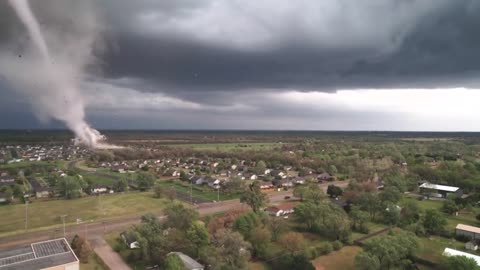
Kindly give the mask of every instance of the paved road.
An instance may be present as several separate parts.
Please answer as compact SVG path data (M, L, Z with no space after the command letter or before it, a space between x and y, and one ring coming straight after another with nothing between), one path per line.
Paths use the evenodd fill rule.
M95 251L99 250L99 255L111 269L130 269L121 259L107 244L103 239L104 234L114 231L119 231L124 230L136 224L140 224L140 216L122 217L114 220L102 221L72 225L66 227L65 233L66 239L72 239L74 235L78 234L92 241ZM0 238L0 250L15 247L28 245L31 243L61 237L63 236L63 230L58 229L52 229L26 233L22 235L9 236ZM230 211L234 209L244 209L247 207L237 199L228 201L203 203L194 206L201 216ZM269 192L270 203L277 203L283 200L285 196L292 196L292 191L282 191L278 192ZM344 182L334 182L334 184L344 187L349 183ZM333 183L320 184L323 190L326 190L328 185ZM161 219L166 218L162 215L157 216Z

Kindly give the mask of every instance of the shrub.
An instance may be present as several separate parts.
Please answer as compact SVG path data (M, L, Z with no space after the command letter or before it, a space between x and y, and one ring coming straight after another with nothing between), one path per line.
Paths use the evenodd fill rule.
M353 241L351 238L347 238L349 239L346 239L342 242L346 245L353 245L354 242Z
M319 256L319 252L318 254L317 249L312 247L313 248L309 248L305 250L305 256L310 260L312 260L318 257Z
M337 251L338 250L340 250L343 246L342 242L341 242L338 240L337 240L333 242L332 245L333 249Z
M323 248L322 246L323 252L321 252L325 255L326 255L332 252L333 251L333 247L331 243L329 242L325 243L324 242Z

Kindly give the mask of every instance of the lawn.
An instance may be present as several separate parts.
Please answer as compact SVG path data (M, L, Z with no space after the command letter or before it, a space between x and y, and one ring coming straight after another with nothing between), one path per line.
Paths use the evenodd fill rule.
M132 192L121 194L103 195L99 197L95 196L90 196L78 199L68 200L57 200L41 202L37 201L29 204L28 209L28 228L31 229L55 225L61 224L60 215L67 215L66 220L67 223L75 223L77 218L84 220L94 220L105 219L129 215L136 215L154 211L160 211L165 204L164 200L153 198L152 193L148 192ZM0 235L24 229L25 205L21 204L11 205L0 206Z
M464 243L453 239L449 239L437 236L432 236L429 238L421 237L418 238L418 242L419 246L416 253L417 256L434 262L439 262L443 258L442 254L445 248L447 247L455 249L464 251Z
M355 269L354 265L354 261L355 257L362 248L355 246L347 246L338 251L335 251L327 255L319 257L312 261L316 269L335 270L333 269L351 270Z
M49 167L66 168L67 161L60 160L58 161L27 161L17 162L9 164L1 164L0 166L0 170L3 169L15 169L33 167Z
M195 197L202 198L209 201L217 201L219 196L220 201L235 199L239 198L241 194L228 194L221 192L218 193L209 187L204 185L195 185L194 184L192 188L188 183L183 182L179 180L161 180L156 182L166 187L174 187L177 191L190 194L192 190L192 196Z
M95 253L92 253L92 255L90 255L88 263L85 264L83 263L80 264L80 270L106 270L108 269L104 267L102 263L98 257Z

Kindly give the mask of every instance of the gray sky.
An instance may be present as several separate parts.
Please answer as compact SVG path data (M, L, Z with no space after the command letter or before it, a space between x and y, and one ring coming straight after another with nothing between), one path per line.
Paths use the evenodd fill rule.
M96 64L81 83L87 118L96 128L201 129L421 130L453 130L480 131L480 121L475 121L480 114L480 83L479 79L480 61L480 0L369 0L365 1L343 0L270 0L256 1L234 0L96 0L86 11L96 14L102 32L95 47ZM0 128L59 127L61 123L38 120L28 100L0 74L0 111L7 119L0 122ZM13 54L19 53L28 41L22 28L10 7L0 2L0 50ZM63 9L51 10L58 0L46 0L32 7L43 29L60 28L66 32L82 17L69 20L67 16L53 16L52 12L69 12L75 17L79 7L73 4ZM24 68L17 72L31 72Z

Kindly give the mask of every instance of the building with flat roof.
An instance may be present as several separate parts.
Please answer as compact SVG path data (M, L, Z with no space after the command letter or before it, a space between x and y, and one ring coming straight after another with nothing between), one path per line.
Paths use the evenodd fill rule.
M0 251L0 270L75 270L79 270L79 261L65 238L50 240L41 242L33 243L29 246L8 250Z
M478 227L467 225L461 224L457 224L456 228L455 229L455 235L458 236L463 236L467 237L471 240L480 240L480 228Z
M448 186L444 185L440 185L428 183L424 183L419 186L420 192L424 195L432 197L446 198L449 194L452 194L456 196L461 197L463 194L463 190L458 187Z
M445 248L443 255L448 257L451 256L464 256L471 259L475 260L478 266L480 266L480 257L469 253L464 252L449 248Z

